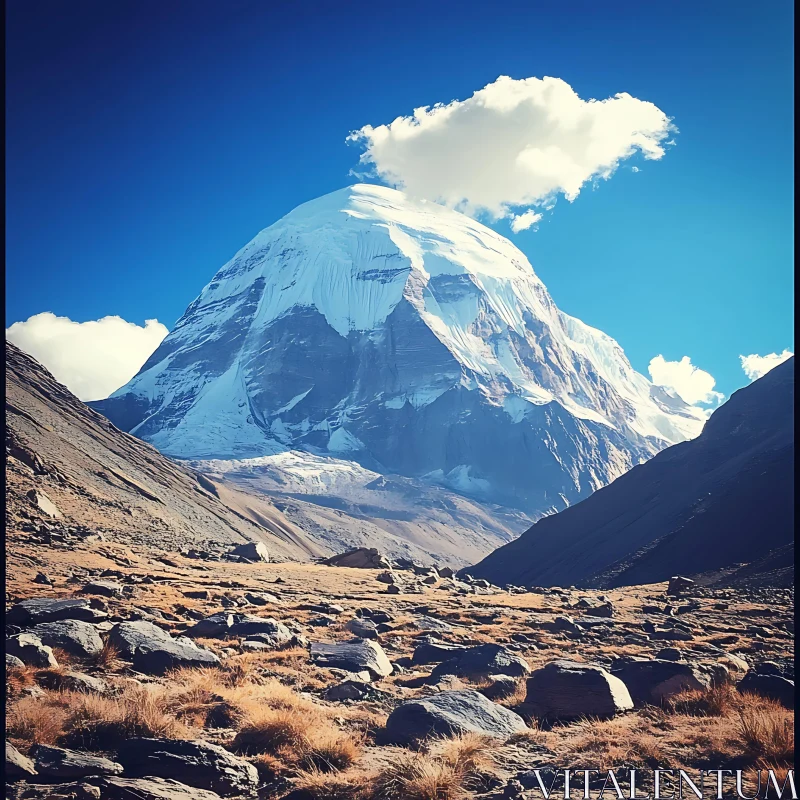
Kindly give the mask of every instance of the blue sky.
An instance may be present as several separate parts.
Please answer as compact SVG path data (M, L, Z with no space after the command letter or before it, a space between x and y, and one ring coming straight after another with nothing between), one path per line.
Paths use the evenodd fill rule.
M738 355L793 349L793 154L792 5L789 1L634 3L560 2L322 3L204 2L18 0L7 5L7 325L46 310L82 323L112 314L138 324L155 317L170 328L213 273L256 233L302 202L349 184L361 150L344 139L353 128L388 123L420 106L466 98L498 77L561 77L583 98L605 99L621 91L653 103L675 120L677 144L659 161L627 160L610 180L585 188L572 204L562 198L536 229L512 235L506 219L494 226L524 250L561 309L616 337L639 372L658 354L675 361L685 355L717 379L716 389L726 394L747 383Z

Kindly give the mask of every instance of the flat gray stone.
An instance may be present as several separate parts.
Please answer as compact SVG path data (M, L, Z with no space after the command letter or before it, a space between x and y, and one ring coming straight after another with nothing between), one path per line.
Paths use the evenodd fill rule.
M36 775L36 771L33 761L18 751L10 742L6 741L5 746L6 756L5 775L9 778L25 778Z
M30 632L36 635L47 646L60 648L70 654L85 658L89 658L98 654L103 648L103 642L96 628L90 623L78 620L61 620L37 624Z
M6 614L6 623L11 624L19 624L25 626L30 626L40 623L66 619L76 619L84 621L99 621L108 617L105 613L90 607L89 600L84 598L67 599L33 598L18 603L11 607Z
M199 647L187 637L172 638L167 632L153 624L145 621L119 623L109 634L109 641L118 648L122 656L132 661L135 670L149 674L162 674L171 669L180 667L213 666L219 664L219 658L209 650Z
M64 749L40 744L33 747L31 752L35 759L36 769L39 774L59 778L76 779L89 776L108 775L121 775L124 768L119 764L108 759L83 752Z
M253 794L259 782L257 769L247 761L232 754L220 746L200 741L192 741L148 738L134 738L126 741L125 746L120 749L119 757L127 775L134 777L178 778L189 786L213 791L222 796L236 796Z
M267 547L263 542L248 542L233 548L230 554L254 562L269 562L270 559Z
M367 671L376 679L392 674L393 668L381 646L372 640L356 639L348 642L326 643L311 643L310 658L317 666L341 669L351 672Z
M196 788L175 780L154 777L146 778L109 777L104 779L99 783L102 800L221 800L220 795L215 792Z
M752 693L773 700L790 709L794 708L795 689L793 680L788 679L780 675L768 674L761 674L751 669L737 685L737 691Z
M437 665L432 672L432 677L437 677L443 675L455 675L461 677L477 676L499 674L514 676L522 676L531 672L530 667L526 661L501 645L493 644L483 644L459 651L451 658Z
M492 702L480 693L470 690L440 692L434 696L407 701L396 708L388 718L384 733L387 741L394 744L405 745L434 736L450 736L471 732L496 738L504 739L514 734L528 730L524 720L516 713Z

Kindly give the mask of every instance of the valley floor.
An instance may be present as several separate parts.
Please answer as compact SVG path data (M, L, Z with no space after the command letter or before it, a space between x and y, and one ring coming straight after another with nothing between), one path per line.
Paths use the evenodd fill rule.
M57 665L18 665L8 671L7 739L36 774L22 772L7 797L213 798L238 795L237 789L195 767L169 767L166 755L145 773L128 767L125 753L132 737L211 743L255 766L257 776L240 795L301 800L348 798L432 800L541 797L531 770L537 768L752 769L767 766L783 771L793 765L793 713L777 702L733 688L744 673L763 661L775 662L766 669L793 679L793 591L783 590L699 590L683 600L665 596L665 583L600 592L567 590L518 592L442 579L413 593L388 594L376 571L293 563L233 563L192 559L176 553L113 540L88 541L62 524L32 519L8 525L6 608L28 598L89 598L104 621L94 624L105 646L89 658L53 649ZM713 687L687 690L610 718L544 722L527 706L524 674L504 682L479 674L432 676L436 663L414 663L415 648L431 640L458 645L500 644L535 670L557 658L610 667L614 659L625 656L676 658L716 676ZM160 675L134 670L131 660L108 643L109 632L120 622L147 620L178 638L199 621L223 609L278 620L296 637L279 647L243 645L247 637L201 638L195 641L219 657L219 664L179 669ZM521 715L527 727L501 739L472 734L426 740L415 749L385 743L386 718L404 700L474 688ZM394 668L389 676L356 675L312 661L307 643L349 641L354 620L373 617L382 621L375 636ZM93 767L52 770L44 744L125 762L125 773L92 778ZM610 603L614 615L600 621L592 612Z

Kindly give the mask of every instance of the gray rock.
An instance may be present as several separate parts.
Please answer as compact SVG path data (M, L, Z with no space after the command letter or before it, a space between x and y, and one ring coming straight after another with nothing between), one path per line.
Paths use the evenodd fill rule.
M453 569L449 567L443 567L438 570L439 576L442 578L455 578L455 573Z
M311 643L310 658L317 666L338 668L352 672L367 671L376 679L392 674L393 668L381 646L373 641L361 639L355 639L348 642L326 643Z
M350 550L331 557L322 562L325 564L331 566L358 568L367 568L384 569L390 566L389 561L374 548L362 548L364 547Z
M666 590L667 595L677 597L693 589L696 585L693 580L680 576L672 576L669 581L667 591Z
M407 745L431 736L448 736L471 732L496 738L507 738L513 734L527 730L524 720L514 712L493 703L481 694L471 690L445 691L430 697L417 699L403 703L392 712L387 721L384 734L387 741L394 744Z
M680 661L683 661L683 652L675 648L668 647L660 650L654 657L659 660Z
M383 583L389 584L393 584L397 583L397 578L392 571L385 571L380 573L376 576L376 580Z
M50 667L57 667L58 663L51 648L43 644L41 640L36 635L29 633L21 633L6 640L6 649L7 653L18 658L25 664L32 666L45 668Z
M199 789L175 780L158 778L146 778L142 779L117 777L103 778L100 784L102 800L221 800L220 795L216 792Z
M35 598L22 601L10 608L6 615L6 623L11 624L17 624L31 626L40 623L66 619L75 619L85 621L99 621L106 618L106 614L101 611L91 608L88 599L83 598L75 599L65 599Z
M452 625L442 620L428 616L420 616L414 623L414 627L422 630L448 632L453 630Z
M103 642L96 628L90 623L78 620L61 620L37 624L30 632L38 636L44 645L60 648L73 655L85 658L89 658L98 654L103 648Z
M58 519L63 517L62 513L48 496L42 491L36 489L32 489L27 492L27 497L37 510L49 518Z
M24 668L25 664L21 659L6 652L6 670L17 669Z
M564 660L556 660L533 672L527 681L526 703L537 717L555 720L567 720L585 717L608 717L633 708L633 701L624 683L601 667Z
M491 643L472 647L459 651L451 658L437 665L432 672L432 677L437 677L443 675L455 675L461 677L477 676L499 674L518 677L530 673L530 667L526 661L501 645Z
M511 696L517 691L519 683L519 678L506 675L494 675L489 677L489 684L478 691L491 700L497 700L504 699Z
M34 583L45 585L53 585L52 579L45 573L40 572L36 574L33 580Z
M10 742L6 741L5 746L5 755L6 759L5 774L6 778L23 778L32 776L36 774L36 770L33 761L18 751Z
M253 562L270 562L269 554L266 545L262 542L248 542L232 549L230 554Z
M234 618L234 614L229 612L218 612L196 622L186 633L190 636L204 638L214 638L230 634L232 635L230 630L234 623ZM245 615L235 615L240 618Z
M81 591L85 594L90 594L108 597L117 598L122 597L124 593L122 585L112 581L98 580L86 584Z
M447 644L442 642L429 641L420 643L415 649L412 658L412 663L419 665L424 664L439 663L451 659L457 651L462 651L467 648L460 645Z
M368 696L374 689L369 682L348 679L329 688L324 695L324 699L333 701L342 700L361 700Z
M611 667L611 673L624 683L636 705L657 704L666 698L685 690L696 690L708 688L711 679L689 663L657 659L652 660L633 658L622 658L615 661Z
M187 637L172 638L167 632L151 623L143 621L119 623L109 634L109 641L119 649L121 655L132 660L134 669L149 674L162 674L172 668L200 666L213 666L219 663L219 658L209 650L199 647Z
M37 677L38 683L43 687L54 690L66 690L104 694L108 691L108 687L104 679L73 671L67 671L56 674L40 673Z
M258 785L258 774L256 768L247 761L231 754L220 746L196 741L143 738L134 738L126 741L125 746L120 749L119 757L127 775L135 777L153 776L163 778L179 778L189 786L213 791L222 796L252 795Z
M35 759L36 769L39 774L59 778L76 779L89 776L104 775L122 775L123 769L121 765L106 758L91 755L87 753L39 744L34 746L31 752Z
M755 694L765 698L771 699L790 709L794 708L794 700L795 694L794 681L779 675L769 674L760 674L751 669L737 685L737 690L742 693L746 692Z
M376 624L368 619L364 619L354 618L345 625L345 629L352 633L359 638L368 639L378 639L378 633Z

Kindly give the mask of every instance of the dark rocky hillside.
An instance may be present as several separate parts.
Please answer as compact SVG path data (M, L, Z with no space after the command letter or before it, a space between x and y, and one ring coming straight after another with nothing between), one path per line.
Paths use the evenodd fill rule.
M545 586L574 584L601 588L660 581L676 573L698 575L707 583L789 586L793 583L793 459L793 411L794 361L793 357L749 386L738 391L712 414L699 438L672 446L576 505L536 523L518 539L501 547L467 572L497 582Z

